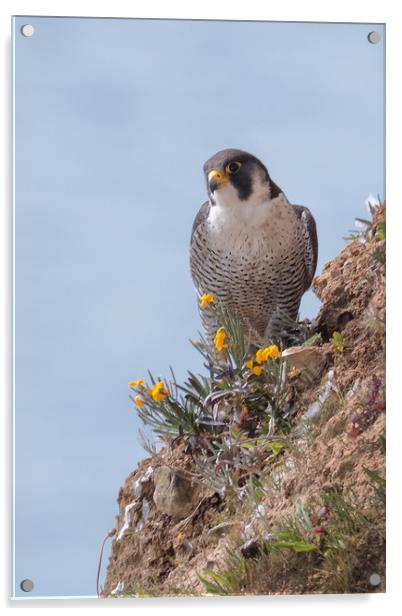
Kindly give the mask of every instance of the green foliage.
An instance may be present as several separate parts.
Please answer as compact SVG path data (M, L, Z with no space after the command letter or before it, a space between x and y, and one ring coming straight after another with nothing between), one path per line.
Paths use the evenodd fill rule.
M349 230L349 234L343 238L348 241L352 241L358 239L362 239L364 242L368 238L372 227L372 221L360 218L356 218L355 221L359 225L359 229L355 229Z
M355 218L356 224L360 229L354 229L349 231L349 235L344 237L345 240L352 240L361 239L363 242L368 239L373 228L373 219L375 215L379 208L383 206L380 200L380 198L378 195L378 205L369 203L369 209L372 219ZM385 239L385 223L380 222L376 224L376 236L380 239ZM380 235L377 235L378 231Z
M276 549L281 548L288 548L293 550L297 553L305 552L316 551L318 548L317 544L311 543L306 541L302 538L297 533L287 532L278 532L276 535L277 541L275 541L274 546Z
M257 503L261 502L263 498L267 495L266 491L260 478L255 475L251 475L249 479L248 486L248 490L247 491L250 499L253 503Z
M378 508L368 517L362 508L363 503L357 500L352 491L345 497L334 491L326 495L324 499L330 511L329 524L321 546L323 578L321 583L327 592L358 592L367 588L367 578L368 550L367 543L371 535L371 542L376 536L376 542L380 541L381 533L379 520L380 512ZM380 560L381 556L380 542L373 557Z
M322 496L322 503L328 508L330 515L328 528L327 549L334 548L344 545L344 539L348 536L356 534L359 530L367 524L367 519L362 512L360 504L352 491L346 496L342 495L336 490L332 490Z
M224 329L228 336L229 340L228 350L226 354L229 365L232 370L235 368L239 371L241 371L247 356L250 352L250 338L246 339L244 331L243 324L241 317L233 311L221 304L217 304L214 309L217 321Z
M342 353L344 352L345 346L344 341L342 336L339 331L334 331L331 338L331 342L334 350L338 353Z
M143 403L142 408L137 408L137 412L142 421L147 425L151 427L154 432L159 435L179 436L185 433L189 435L196 435L199 431L199 426L197 422L197 406L194 400L185 399L179 392L178 386L172 370L172 380L167 383L164 383L169 395L164 399L158 401L154 400L149 390L162 379L156 380L150 372L149 373L151 388L146 387L136 388L136 393L139 393ZM130 395L131 400L135 403L135 397Z
M266 347L268 357L257 361L255 348L251 353L251 345L244 333L242 321L239 317L225 307L219 305L214 307L219 326L223 327L228 337L228 345L218 357L215 345L204 340L192 341L193 345L202 356L209 371L209 375L196 375L190 371L184 384L178 384L172 369L170 379L155 378L149 372L149 384L133 383L131 400L136 404L138 417L160 437L179 438L185 439L196 454L196 465L202 477L217 490L237 491L244 482L244 478L254 473L256 468L273 463L282 452L285 446L283 437L291 423L291 411L287 396L287 365L280 357L278 348L273 345ZM165 395L155 398L152 392L158 383L164 387ZM252 371L256 367L261 374Z
M137 585L132 588L132 589L129 593L125 594L124 597L129 598L153 598L158 596L157 591L153 589L145 589L142 587Z
M318 545L314 541L314 537L311 533L313 526L310 516L305 508L301 503L297 515L292 517L288 517L284 519L277 530L272 534L271 545L272 549L290 549L297 553L317 551Z
M386 498L386 479L380 476L377 472L370 469L364 467L364 470L370 481L373 489L376 495L381 502L385 504ZM386 439L384 435L381 435L378 440L378 443L381 451L385 456L386 452Z
M386 499L386 479L380 476L377 472L364 467L364 470L371 482L371 484L378 498L384 503Z
M385 240L386 238L386 222L384 221L378 221L376 227L376 238L380 240Z
M322 337L321 333L317 333L310 337L306 340L303 342L301 346L306 347L310 347L320 345L322 342Z
M309 506L300 505L296 513L283 519L274 529L269 527L268 532L254 538L261 547L256 564L248 567L248 562L242 556L237 542L230 551L231 557L227 559L223 567L200 578L208 592L215 594L235 594L239 592L248 593L264 586L264 579L268 580L264 591L275 592L275 584L281 585L281 580L290 574L297 577L297 584L308 588L311 578L315 578L315 592L321 588L327 592L357 592L354 585L367 583L367 567L364 543L368 534L376 532L372 519L367 517L363 512L360 504L351 491L346 497L335 490L321 494L321 498L311 502ZM257 480L255 492L264 491L263 485ZM363 573L359 568L359 559L362 559Z
M375 234L376 238L384 243L376 247L372 253L373 258L381 264L385 264L386 260L386 250L385 246L386 234L386 224L385 220L379 220L376 225Z
M380 246L382 247L376 247L372 253L372 257L373 257L375 261L377 261L382 264L385 264L386 260L385 246Z
M284 440L280 441L278 437L263 436L251 438L237 428L233 427L228 431L223 433L220 440L208 440L207 449L199 451L195 461L196 468L203 479L214 491L242 499L246 491L252 486L254 493L253 497L261 498L263 494L259 489L259 485L255 473L260 468L272 464L284 450L287 445ZM251 483L247 484L248 479Z
M214 595L234 595L242 593L243 580L246 570L246 562L242 555L235 549L227 550L227 556L222 570L218 572L211 569L208 569L203 576L198 575L199 579L204 585L207 592Z
M271 452L269 456L266 458L266 462L269 463L273 463L286 446L287 445L283 442L277 441L272 441L267 445L267 449Z

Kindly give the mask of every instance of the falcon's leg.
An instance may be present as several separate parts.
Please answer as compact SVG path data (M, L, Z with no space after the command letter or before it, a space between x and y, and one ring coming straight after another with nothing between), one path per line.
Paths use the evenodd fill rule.
M280 343L281 347L285 348L291 345L294 338L293 331L297 325L298 307L290 312L288 308L282 308L279 304L276 308L270 319L266 332L266 337L267 339L276 341Z

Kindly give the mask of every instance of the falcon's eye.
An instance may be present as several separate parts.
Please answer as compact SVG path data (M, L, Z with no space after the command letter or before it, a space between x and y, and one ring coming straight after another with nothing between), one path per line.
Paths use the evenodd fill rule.
M228 174L234 174L238 172L241 166L241 163L237 161L233 161L235 162L228 163L226 166L226 169L225 169Z

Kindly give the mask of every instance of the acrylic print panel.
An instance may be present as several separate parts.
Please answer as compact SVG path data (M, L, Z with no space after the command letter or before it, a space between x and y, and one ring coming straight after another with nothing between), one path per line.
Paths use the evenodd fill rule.
M14 17L15 325L15 447L13 545L13 597L100 596L384 592L384 261L385 257L384 114L384 25L350 24ZM98 580L96 584L100 543L110 529ZM191 228L198 209L209 200L202 220L198 219L190 249ZM200 313L208 325L205 346L189 343L204 334ZM241 149L215 157L203 172L203 163L227 147ZM315 269L314 219L318 235L318 263ZM313 288L304 294L298 316L298 302L315 273ZM189 269L191 249L195 286ZM144 431L145 451L137 434Z

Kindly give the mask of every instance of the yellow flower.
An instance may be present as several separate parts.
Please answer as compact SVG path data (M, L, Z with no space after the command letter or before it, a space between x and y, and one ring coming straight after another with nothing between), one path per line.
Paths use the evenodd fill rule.
M144 401L140 396L136 396L134 399L135 404L140 408L144 405Z
M200 305L200 306L202 309L207 307L210 303L214 302L214 298L213 294L209 293L204 293L201 298Z
M262 372L262 367L260 366L254 366L254 363L252 359L248 360L245 365L248 368L252 371L252 373L258 376L260 376Z
M276 358L280 356L280 351L277 345L271 345L266 348L267 354L267 358L275 359Z
M256 353L256 362L260 364L266 361L264 349L259 349Z
M256 359L257 363L261 364L262 363L268 361L268 359L273 359L277 358L280 354L279 348L275 345L269 345L269 346L262 349L259 349L256 353Z
M223 327L220 327L216 332L214 339L214 343L216 348L220 353L223 349L228 347L227 340L227 335Z
M156 401L160 401L166 398L169 394L167 390L163 381L159 381L154 385L152 389L148 390L154 400Z
M144 384L144 379L142 378L137 380L131 381L128 384L129 387L136 387L140 386Z

